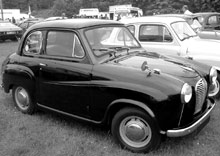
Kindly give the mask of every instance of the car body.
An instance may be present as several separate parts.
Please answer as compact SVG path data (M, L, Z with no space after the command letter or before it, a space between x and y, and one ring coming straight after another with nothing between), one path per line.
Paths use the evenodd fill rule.
M6 21L0 21L0 40L3 41L8 40L6 39L14 40L18 40L16 39L21 38L22 34L22 29L19 27L15 25L10 22Z
M20 26L18 27L22 28L22 34L32 25L39 22L43 20L44 19L36 18L31 18L26 20L25 20L21 22L16 26Z
M219 13L196 13L191 15L181 14L161 14L156 16L171 17L177 17L185 19L188 23L194 30L198 35L200 38L207 39L213 39L220 40L220 31L216 30L218 29L215 23L216 22L212 20L214 19L215 20L219 19L217 18L217 14L220 18L219 14L220 15ZM209 25L209 22L213 22L211 23Z
M175 56L179 56L192 59L215 67L218 71L218 74L220 74L220 41L218 40L207 39L203 39L198 36L184 19L177 17L169 17L149 16L144 17L140 17L131 19L125 19L121 22L126 24L126 25L138 40L145 49L150 52L155 52L164 55ZM220 80L220 78L218 78L218 83Z
M188 59L164 57L146 52L125 26L121 23L117 21L93 19L68 19L66 20L59 20L40 22L33 25L26 31L22 38L17 52L8 56L2 65L2 86L7 94L11 89L15 104L21 112L29 114L33 113L35 109L49 110L58 113L96 124L105 125L109 126L114 137L123 147L135 152L147 152L154 149L159 145L162 135L173 137L185 136L199 129L206 125L210 118L210 114L215 106L215 102L212 97L216 88L216 82L217 74L214 68Z

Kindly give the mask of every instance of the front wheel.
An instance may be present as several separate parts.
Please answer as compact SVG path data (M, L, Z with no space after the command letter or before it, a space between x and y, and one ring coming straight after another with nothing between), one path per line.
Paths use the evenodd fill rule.
M23 113L28 114L32 114L35 110L35 106L33 102L33 100L29 91L25 88L21 86L14 86L12 90L12 94L14 102L17 108Z
M157 148L159 145L161 141L161 134L159 134L159 130L158 127L151 117L145 112L141 110L134 108L125 108L121 110L114 116L114 117L112 121L111 129L114 139L119 142L122 147L134 152L141 153L139 152L143 152L145 153Z

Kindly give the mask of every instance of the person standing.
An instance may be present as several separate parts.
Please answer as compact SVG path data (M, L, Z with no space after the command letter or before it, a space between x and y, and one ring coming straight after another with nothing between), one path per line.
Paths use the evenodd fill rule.
M15 24L16 24L16 21L14 17L12 17L12 23Z
M188 15L192 15L193 13L189 11L189 9L187 5L184 5L182 8L183 13Z

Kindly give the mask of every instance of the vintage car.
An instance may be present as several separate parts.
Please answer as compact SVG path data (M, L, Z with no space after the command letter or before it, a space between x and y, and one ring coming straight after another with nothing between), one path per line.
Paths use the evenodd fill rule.
M198 13L190 15L182 14L160 14L155 16L172 17L179 17L185 19L188 23L190 25L200 38L209 39L215 39L220 40L220 30L215 30L218 28L213 23L218 19L216 13L206 13L208 14L202 13ZM210 15L214 14L213 15L213 16ZM219 14L220 16L220 13ZM220 27L220 24L219 25Z
M0 19L0 40L3 41L7 40L8 39L15 41L20 38L21 38L22 34L22 29L19 27L15 25L8 21L1 21Z
M199 21L202 26L202 29L205 30L219 30L220 32L220 13L216 12L203 12L199 13L196 13L193 15L197 17Z
M202 39L195 33L191 27L184 19L176 17L169 17L149 16L144 17L140 17L131 19L125 19L120 22L124 23L134 35L145 49L150 52L155 52L164 55L185 57L191 59L213 66L217 69L219 75L218 78L218 85L219 87L220 77L220 40ZM220 91L217 96L219 99L220 95Z
M120 143L122 147L135 152L147 152L158 147L161 141L161 136L178 137L187 135L203 128L208 122L212 111L215 105L215 101L212 97L216 89L216 83L217 73L215 68L187 59L181 58L162 57L153 53L146 52L125 26L121 23L117 21L92 19L68 19L66 20L59 20L40 22L31 26L22 37L18 50L6 58L2 65L2 87L6 93L12 92L14 103L21 112L31 114L37 109L59 113L77 119L109 127L116 141Z
M43 20L44 19L38 18L29 18L31 19L27 19L21 22L17 25L18 27L22 28L22 34L32 25L39 22Z

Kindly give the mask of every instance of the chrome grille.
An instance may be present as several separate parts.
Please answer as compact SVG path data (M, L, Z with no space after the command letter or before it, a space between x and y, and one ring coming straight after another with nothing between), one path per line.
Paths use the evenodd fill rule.
M200 79L197 83L195 87L196 97L196 103L195 110L194 114L199 113L197 112L201 111L204 101L206 97L207 89L207 83L205 79Z

